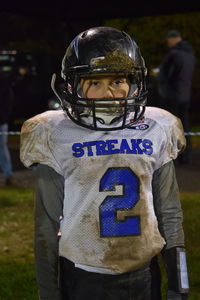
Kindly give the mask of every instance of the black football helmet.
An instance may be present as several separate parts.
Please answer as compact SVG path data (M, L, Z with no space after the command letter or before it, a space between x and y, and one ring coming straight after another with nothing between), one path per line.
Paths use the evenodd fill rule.
M54 74L52 78L52 88L60 100L63 108L71 120L84 127L95 130L115 130L130 127L143 116L145 109L147 91L145 79L146 71L145 64L138 47L135 41L125 32L109 27L94 27L79 34L70 44L62 61L62 66L61 77L65 80L64 88L60 91L56 89L55 85L56 75ZM130 86L128 96L124 98L97 98L93 99L85 98L82 92L80 82L81 78L98 75L97 74L113 75L122 74L129 78ZM111 111L111 117L108 125L99 112L100 111L106 112L107 116Z

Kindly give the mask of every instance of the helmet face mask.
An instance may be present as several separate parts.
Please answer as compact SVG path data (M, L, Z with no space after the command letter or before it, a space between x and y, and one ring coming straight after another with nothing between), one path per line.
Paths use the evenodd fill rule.
M115 130L130 127L135 122L142 117L145 109L146 99L146 93L145 74L146 70L143 58L141 57L139 49L133 40L126 34L116 29L105 27L96 27L82 33L74 39L68 48L62 62L62 70L61 75L65 82L65 88L59 96L63 106L71 120L81 126L95 130ZM105 77L118 75L128 79L129 84L129 91L127 97L115 98L87 98L83 93L81 81L89 78L93 78L98 76ZM131 123L128 119L129 114L133 112L135 116L131 116Z

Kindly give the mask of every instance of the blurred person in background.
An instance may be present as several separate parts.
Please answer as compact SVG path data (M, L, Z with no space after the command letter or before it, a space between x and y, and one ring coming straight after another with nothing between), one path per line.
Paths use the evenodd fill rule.
M16 179L13 176L13 172L11 159L10 154L7 143L8 139L8 134L7 136L8 129L8 125L13 106L14 102L14 94L11 86L8 79L1 73L0 74L0 108L1 106L0 115L0 169L2 170L5 180L5 184L8 185L13 185L16 183Z
M183 40L181 34L176 30L170 30L167 34L166 41L169 51L163 59L159 67L152 70L151 75L156 76L158 84L158 91L160 102L159 106L164 109L167 110L175 115L180 118L183 124L184 130L186 132L190 131L189 120L189 112L191 96L191 88L193 75L195 64L195 57L193 53L192 48L188 41ZM180 164L185 164L189 163L190 158L191 146L190 136L186 136L187 146L185 150L178 159Z

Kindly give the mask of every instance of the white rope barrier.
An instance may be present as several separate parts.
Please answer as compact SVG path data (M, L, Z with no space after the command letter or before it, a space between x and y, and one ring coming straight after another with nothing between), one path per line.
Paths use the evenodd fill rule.
M0 135L19 135L22 133L19 131L11 131L7 132L0 132Z
M200 132L185 132L185 135L188 136L200 136Z
M0 135L19 135L22 133L19 131L11 131L7 132L0 132ZM188 136L200 136L200 132L185 132L185 135Z

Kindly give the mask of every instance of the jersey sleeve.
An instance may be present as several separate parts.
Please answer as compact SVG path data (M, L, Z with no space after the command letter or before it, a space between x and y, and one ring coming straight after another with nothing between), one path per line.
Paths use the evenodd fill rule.
M174 121L171 128L169 128L169 140L170 144L169 151L169 155L172 159L176 159L179 154L183 152L186 146L186 141L182 124L181 120L175 117L174 116Z
M173 115L169 113L167 113L167 117L163 123L163 133L161 138L160 136L160 138L162 145L161 149L160 156L157 163L157 168L159 168L163 165L172 160L175 160L178 156L179 154L183 152L186 146L186 141L182 124L181 120Z
M55 158L53 152L50 147L49 140L49 136L51 135L50 126L46 126L49 120L46 120L39 115L25 121L23 125L21 130L20 143L20 159L23 164L27 167L29 167L34 164L40 163L41 164L47 165L52 168L57 172L62 175L63 175L62 169Z

